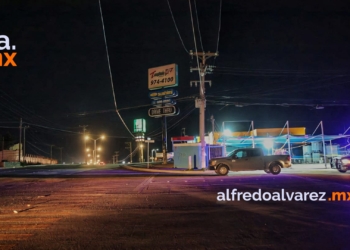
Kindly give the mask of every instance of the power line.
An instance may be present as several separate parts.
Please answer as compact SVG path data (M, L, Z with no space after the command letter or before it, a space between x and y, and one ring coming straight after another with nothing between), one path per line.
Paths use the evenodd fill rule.
M186 48L183 41L178 29L177 25L176 24L174 16L170 5L169 0L167 0L167 1L169 8L174 24L179 37L184 49L185 49L185 50L188 54L189 52Z
M219 21L218 34L217 45L216 52L218 52L219 46L220 35L221 29L221 24L222 8L222 0L220 0L220 4L219 17ZM216 61L216 56L214 59L214 66Z
M197 23L197 27L198 29L200 42L202 50L203 52L204 50L202 40L200 29L199 24L198 14L197 11L196 0L194 0L195 10Z
M134 136L125 123L120 114L117 108L117 104L115 94L113 79L111 70L110 63L109 55L107 42L106 38L105 29L103 17L101 4L99 0L99 4L101 19L103 31L104 38L106 51L107 60L108 64L109 72L111 83L112 92L113 96L115 109L121 121L129 133L134 137Z
M191 19L192 27L194 42L195 50L196 54L198 54L197 45L195 33L193 18L191 5L191 1L189 0L189 6ZM198 69L200 68L198 56L196 56L197 65ZM201 78L199 69L198 71L199 79Z

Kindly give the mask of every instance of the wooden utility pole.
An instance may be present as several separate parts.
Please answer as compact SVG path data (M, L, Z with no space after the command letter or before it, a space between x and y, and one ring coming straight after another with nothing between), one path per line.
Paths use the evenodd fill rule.
M52 147L56 145L50 145L50 165L52 165Z
M26 143L26 129L30 127L29 126L25 126L23 127L24 133L23 132L24 136L22 137L24 137L23 144L23 157L25 157L25 153Z
M62 158L62 151L63 147L58 147L58 148L60 151L60 163L62 164L63 163Z
M201 63L195 68L190 68L190 72L195 71L193 70L199 71L199 75L200 79L199 84L199 98L196 99L196 108L199 108L200 117L199 120L199 130L201 145L201 169L205 169L206 167L206 154L205 147L206 149L205 134L205 109L206 105L205 92L205 76L207 73L208 68L206 64L206 60L214 56L218 56L218 53L194 52L191 49L190 54L193 58L193 56L197 57L197 59L201 60ZM194 82L197 86L197 81L193 81L190 83ZM209 81L210 86L211 85L211 81Z
M115 154L113 156L113 164L117 164L118 163L119 151L115 151Z
M128 149L130 150L130 161L132 164L132 143L130 142L125 142L125 144L129 145L125 148Z

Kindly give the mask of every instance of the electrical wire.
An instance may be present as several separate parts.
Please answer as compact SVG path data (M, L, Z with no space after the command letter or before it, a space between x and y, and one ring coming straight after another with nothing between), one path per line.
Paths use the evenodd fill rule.
M121 116L118 110L117 105L115 93L113 79L111 70L110 63L109 55L107 42L105 29L103 17L101 4L99 0L99 4L101 19L103 31L104 38L106 51L107 60L108 64L109 72L111 83L112 92L113 96L115 109L121 121L125 127L132 137L135 137L131 131L130 131L125 122Z
M187 53L188 54L189 52L186 48L183 41L177 26L175 20L172 10L170 5L169 0L167 0L167 1L169 8L174 24L179 37L181 42L183 46L183 47Z
M191 0L189 0L190 18L191 16L192 29L193 33L194 43L196 54L196 58L198 70L199 79L201 79L200 70L199 60L197 54L198 56L197 44L196 39L194 26L193 17L192 13ZM201 91L203 91L202 88L201 89L200 87Z
M199 22L197 10L196 0L194 0L195 9L196 17L197 25L199 36L201 46L202 50L203 52L204 50L202 40L200 29L199 24Z
M221 26L222 10L222 0L220 0L220 5L219 16L219 20L218 35L216 50L216 53L218 53L219 47L219 43L221 30ZM213 62L214 66L216 61L216 56L214 59L214 64Z

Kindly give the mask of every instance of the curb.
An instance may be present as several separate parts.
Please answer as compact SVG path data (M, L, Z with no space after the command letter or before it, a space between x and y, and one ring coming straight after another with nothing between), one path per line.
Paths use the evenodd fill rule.
M194 171L190 170L169 170L153 169L149 169L139 168L127 166L121 166L122 168L134 171L146 172L159 173L169 173L181 175L217 175L214 171L206 170L205 171L199 170Z

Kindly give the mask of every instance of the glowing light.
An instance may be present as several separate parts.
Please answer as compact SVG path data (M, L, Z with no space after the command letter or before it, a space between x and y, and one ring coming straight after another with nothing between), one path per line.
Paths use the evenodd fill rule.
M274 143L272 138L268 138L264 140L263 144L265 148L270 149L273 147L273 143Z
M224 135L228 137L231 136L232 136L232 132L228 129L225 129L224 131Z

